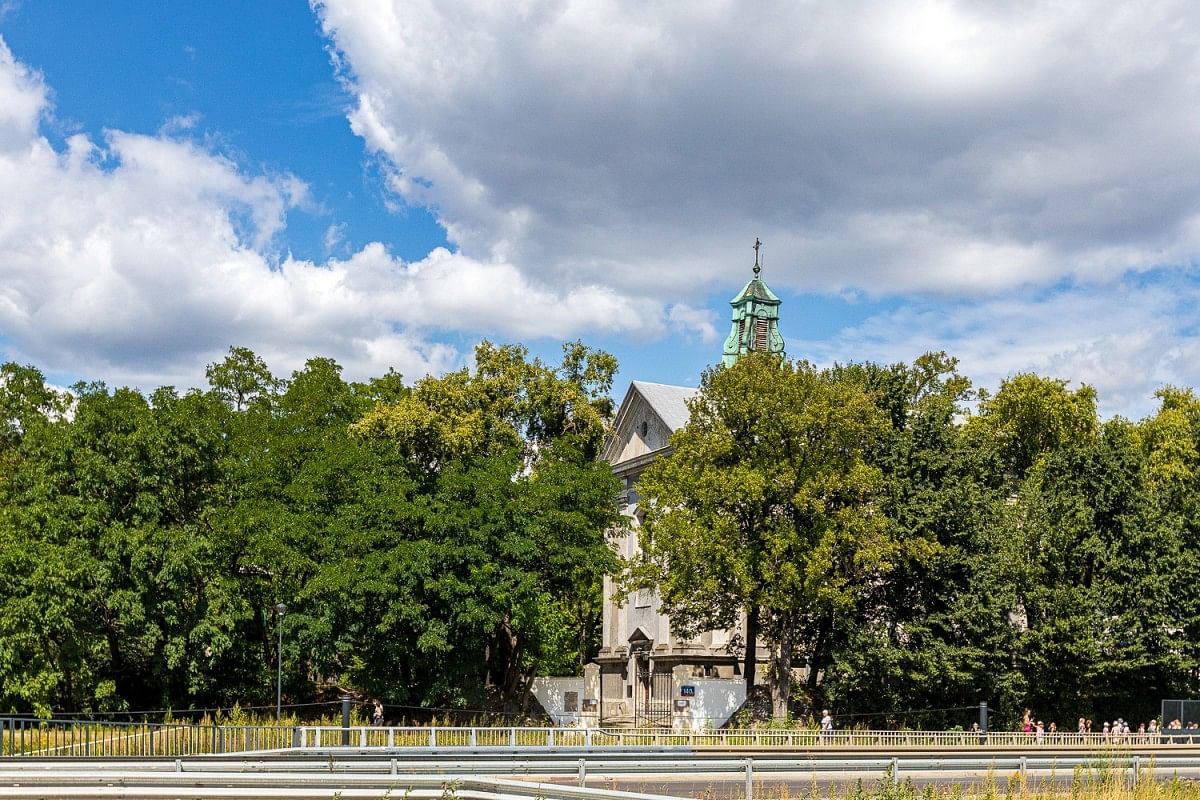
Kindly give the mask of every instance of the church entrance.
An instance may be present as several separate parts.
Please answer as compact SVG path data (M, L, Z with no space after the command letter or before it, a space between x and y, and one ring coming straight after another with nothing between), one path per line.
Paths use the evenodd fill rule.
M648 727L671 726L672 683L671 673L655 673L650 662L639 661L636 682L634 689L634 727Z

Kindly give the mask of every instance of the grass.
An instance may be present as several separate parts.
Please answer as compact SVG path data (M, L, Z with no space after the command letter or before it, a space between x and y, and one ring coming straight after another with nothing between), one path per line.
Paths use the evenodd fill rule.
M1200 800L1200 783L1162 772L1152 775L1150 767L1144 767L1136 777L1129 769L1115 768L1099 761L1095 767L1075 767L1068 780L1066 775L1052 775L1048 777L1027 777L1018 772L1004 775L988 774L982 784L953 783L917 786L910 777L896 782L890 772L877 782L860 780L850 785L831 785L825 789L814 784L807 792L795 793L786 786L759 782L753 800ZM742 800L742 791L735 791L722 795L711 789L704 793L704 800L717 800L721 797Z

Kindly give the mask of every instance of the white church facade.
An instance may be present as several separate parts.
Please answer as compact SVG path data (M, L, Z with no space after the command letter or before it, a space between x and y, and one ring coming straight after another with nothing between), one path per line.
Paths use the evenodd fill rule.
M721 727L742 704L746 694L740 645L746 620L733 629L715 628L688 639L674 633L669 618L660 612L657 594L649 588L623 594L612 575L604 579L601 649L581 678L535 678L532 692L557 724L705 727ZM640 474L657 459L671 456L670 436L687 424L697 388L633 381L623 399L601 457L610 464L622 487L618 502L628 527L614 538L613 545L623 559L632 559L638 552L638 528L643 516L637 489ZM759 277L760 268L756 257L754 277L732 301L731 331L723 349L723 365L732 365L742 353L766 351L783 355L784 342L778 330L779 299Z

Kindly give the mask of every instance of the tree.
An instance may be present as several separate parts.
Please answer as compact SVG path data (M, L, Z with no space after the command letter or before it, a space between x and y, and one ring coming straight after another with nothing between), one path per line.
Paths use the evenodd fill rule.
M912 715L907 710L962 706L990 698L995 677L1005 671L997 641L1004 633L1005 608L999 608L982 580L989 555L986 545L996 506L997 488L985 481L979 453L964 439L959 421L973 392L970 381L958 373L956 360L943 353L927 353L910 365L851 364L836 371L863 386L889 419L890 429L868 456L882 472L884 488L877 509L891 521L894 536L904 544L891 569L862 591L853 620L840 631L825 679L825 696L845 713L871 714L887 720L893 712L906 712L896 723L931 725L953 724L953 718L939 711Z
M575 343L566 345L562 364L556 368L530 358L524 348L483 343L475 350L475 368L420 381L406 394L374 408L352 428L363 441L389 450L389 460L403 469L408 500L397 499L396 508L412 503L400 524L364 532L353 552L375 574L365 585L377 588L383 614L371 608L372 602L353 600L347 604L370 622L372 637L407 674L395 677L393 688L423 702L467 702L474 686L486 686L508 704L522 696L530 675L546 662L562 663L561 638L551 634L545 618L576 614L578 658L592 645L599 622L598 601L601 576L616 564L605 534L617 521L615 499L619 487L607 466L596 461L611 408L607 395L616 366L612 357ZM343 584L343 591L354 596L362 588Z
M886 518L877 511L883 486L881 470L868 462L868 454L887 430L887 420L860 383L802 362L781 361L764 354L750 354L729 368L706 371L688 424L671 438L673 454L649 467L638 484L648 513L641 533L642 561L632 566L627 583L655 585L674 629L686 638L706 629L735 626L743 610L746 616L746 690L753 687L756 641L760 634L771 649L771 687L775 716L786 715L794 657L804 658L813 677L828 661L831 638L864 589L890 568L900 549Z

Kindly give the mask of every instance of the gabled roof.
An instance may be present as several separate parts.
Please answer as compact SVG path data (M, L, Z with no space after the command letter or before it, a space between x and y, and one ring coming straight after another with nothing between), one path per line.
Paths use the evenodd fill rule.
M633 381L631 389L635 388L673 433L685 426L691 416L686 403L697 395L697 388L637 381Z
M602 458L611 463L619 456L621 444L627 423L628 416L639 404L639 397L672 433L686 425L690 416L687 404L698 392L696 388L637 381L633 380L619 408L614 422L610 440L606 442Z

